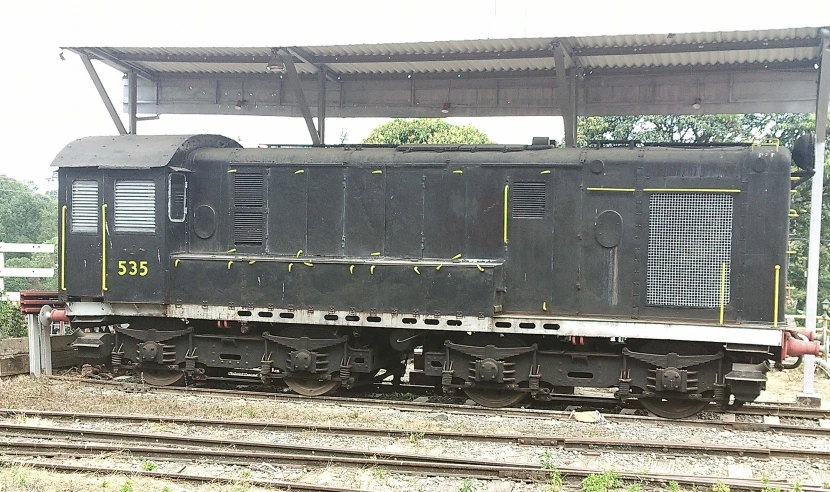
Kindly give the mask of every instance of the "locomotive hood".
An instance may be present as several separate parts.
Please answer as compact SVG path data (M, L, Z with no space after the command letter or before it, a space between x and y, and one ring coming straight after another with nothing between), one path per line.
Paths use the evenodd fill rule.
M53 167L84 167L130 169L144 169L161 167L182 162L191 151L200 148L241 148L240 144L233 140L219 135L165 135L157 136L135 135L121 135L117 136L95 136L78 139L65 146L52 162Z

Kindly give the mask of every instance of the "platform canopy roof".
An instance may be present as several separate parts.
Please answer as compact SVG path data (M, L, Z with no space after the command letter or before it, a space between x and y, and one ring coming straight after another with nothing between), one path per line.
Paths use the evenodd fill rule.
M133 91L125 91L124 108L131 116L132 129L136 114L250 114L306 117L310 132L322 133L311 120L313 110L318 117L403 117L560 115L566 120L566 138L578 115L693 114L765 112L816 112L817 83L823 44L830 34L826 28L806 27L772 30L549 38L523 38L354 45L252 47L248 48L76 47L67 49L133 76Z

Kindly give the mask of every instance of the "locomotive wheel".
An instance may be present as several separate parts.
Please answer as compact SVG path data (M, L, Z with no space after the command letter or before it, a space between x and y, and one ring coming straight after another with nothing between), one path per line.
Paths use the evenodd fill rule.
M500 408L516 406L527 396L526 393L509 390L487 389L466 389L464 390L468 397L480 405L492 408Z
M176 370L172 370L165 368L144 368L146 369L141 369L140 374L143 381L154 386L168 386L177 385L183 382L185 376L184 372Z
M493 408L501 408L515 406L525 399L528 393L504 389L476 388L463 389L470 399L482 406ZM500 348L517 347L521 347L525 346L524 342L518 337L510 335L501 336L495 335L488 334L466 337L460 344L472 346L480 346L493 345Z
M639 400L643 407L650 412L660 417L670 419L679 419L691 417L705 409L708 405L708 401L695 400L665 399L660 399L652 398L650 399L641 399Z
M702 411L708 406L709 402L705 400L662 398L657 397L655 398L640 398L639 401L646 410L660 417L670 419L679 419L691 417ZM645 344L641 350L648 353L663 354L673 352L683 355L703 354L707 352L705 346L699 343L692 343L677 345L667 341L652 341Z
M304 396L321 396L335 392L341 385L341 381L337 380L323 380L305 379L293 377L284 379L287 386L295 392Z
M320 396L332 393L339 389L341 385L340 379L323 380L313 377L293 376L295 377L287 377L283 380L289 388L300 395L307 396ZM299 338L304 337L308 337L314 339L330 339L337 338L337 334L325 327L307 327L291 326L281 331L279 335L283 337Z

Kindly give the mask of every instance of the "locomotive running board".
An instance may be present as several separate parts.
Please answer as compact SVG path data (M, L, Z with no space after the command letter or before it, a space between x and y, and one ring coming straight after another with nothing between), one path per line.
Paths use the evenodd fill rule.
M756 325L711 325L691 323L650 322L595 318L508 316L488 317L389 313L379 312L368 313L330 310L289 310L260 307L241 307L189 304L163 305L142 305L131 303L67 302L67 315L74 318L93 316L142 316L272 323L272 324L348 326L470 332L606 338L656 339L779 346L782 340L781 329Z

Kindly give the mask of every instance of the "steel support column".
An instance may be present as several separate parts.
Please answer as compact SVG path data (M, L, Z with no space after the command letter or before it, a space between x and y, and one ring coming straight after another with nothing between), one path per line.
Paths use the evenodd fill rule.
M554 61L555 59L556 85L556 98L559 102L564 122L564 128L565 146L570 147L575 147L575 132L576 128L575 119L571 97L571 91L568 77L568 73L565 60L566 56L565 50L561 43L556 43Z
M131 70L127 73L128 85L128 94L129 134L137 134L137 77L136 72Z
M828 108L830 104L830 33L826 33L822 41L822 48L820 52L820 64L817 95L816 118L815 173L812 179L810 225L808 260L806 313L805 328L814 332L816 326L816 319L818 304L818 286L822 201ZM814 355L804 355L804 372L803 395L799 395L813 402L818 398L814 393Z
M321 145L325 145L325 130L326 108L326 68L321 68L318 72L318 89L317 112L318 112L317 127L319 137Z
M89 75L118 131L122 135L127 134L127 130L126 130L101 81L87 54L80 54L81 59Z
M285 64L288 82L293 88L297 102L301 111L311 137L313 145L321 145L320 137L314 124L309 107L302 88L296 68L293 61L293 56L283 50L278 50L281 61Z

